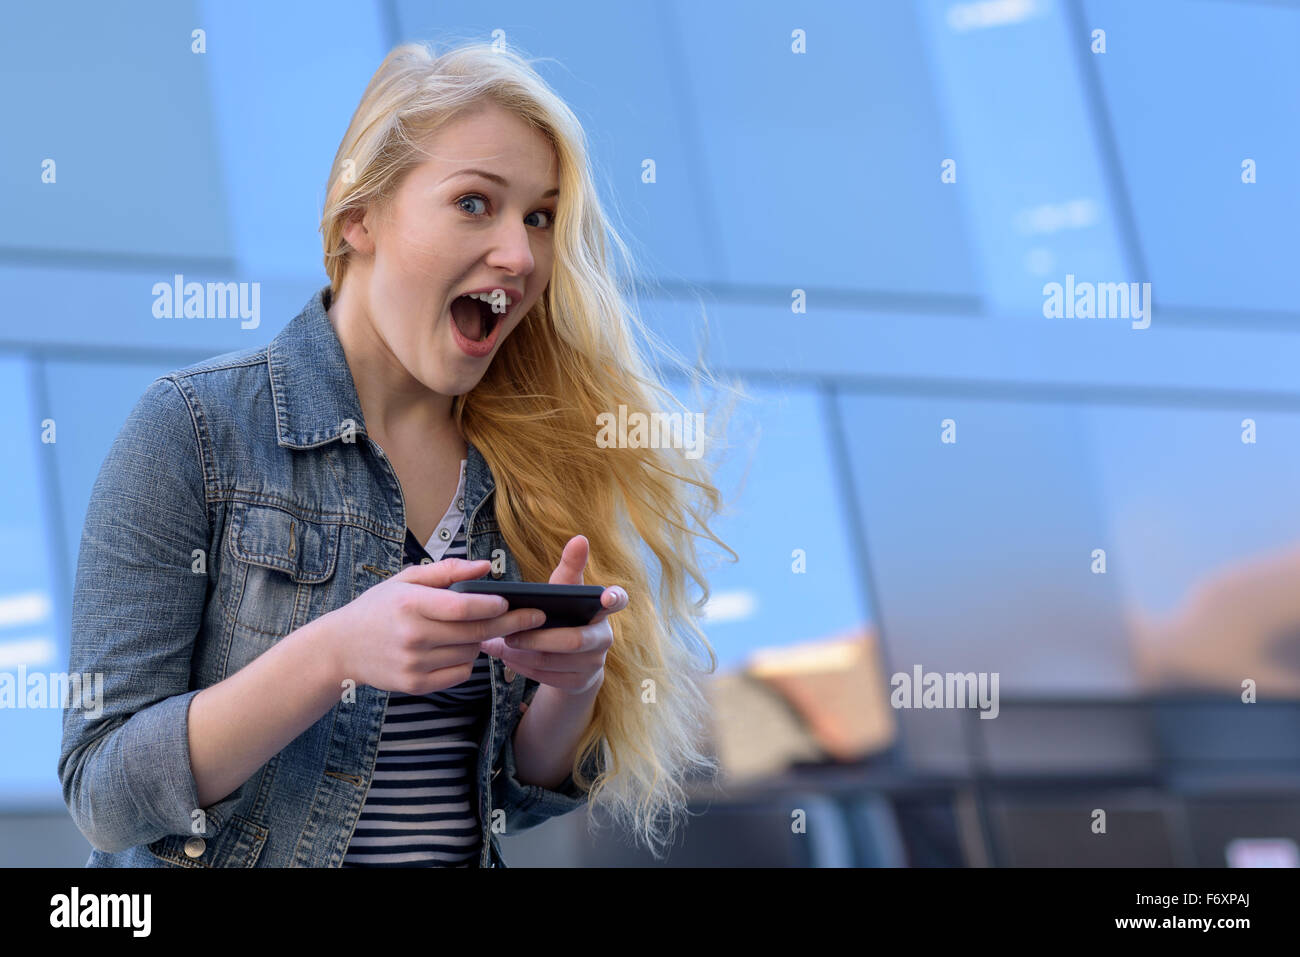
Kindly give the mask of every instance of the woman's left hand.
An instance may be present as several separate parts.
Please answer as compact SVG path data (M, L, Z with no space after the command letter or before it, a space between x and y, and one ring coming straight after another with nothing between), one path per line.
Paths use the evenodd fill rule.
M627 607L629 597L623 589L615 586L605 589L602 595L602 608L588 625L573 627L539 628L485 640L480 646L488 655L500 658L509 669L545 685L549 685L572 695L586 694L603 684L605 656L613 641L613 632L606 617ZM583 584L583 574L589 553L589 542L579 534L568 541L559 564L549 578L549 584Z

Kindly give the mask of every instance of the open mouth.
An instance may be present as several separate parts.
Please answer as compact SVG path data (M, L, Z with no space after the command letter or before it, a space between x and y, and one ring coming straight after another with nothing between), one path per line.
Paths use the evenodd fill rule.
M496 312L493 303L468 295L462 295L452 301L451 310L452 319L461 335L471 342L482 342L487 340L509 311Z

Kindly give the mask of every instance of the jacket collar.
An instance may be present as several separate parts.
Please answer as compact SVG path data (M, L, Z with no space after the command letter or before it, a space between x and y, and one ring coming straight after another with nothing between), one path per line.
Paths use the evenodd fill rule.
M340 341L326 311L329 305L330 287L326 285L316 292L296 317L268 345L268 367L275 414L278 446L300 449L314 448L341 438L350 419L357 434L367 434L355 384ZM466 481L465 494L468 502L479 503L494 487L494 481L487 463L474 445L467 441Z

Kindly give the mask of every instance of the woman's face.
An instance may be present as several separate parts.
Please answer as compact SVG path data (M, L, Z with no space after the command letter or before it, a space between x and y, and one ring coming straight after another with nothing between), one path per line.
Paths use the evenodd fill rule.
M361 222L349 224L344 234L355 248L345 282L359 279L375 330L411 376L436 393L452 396L468 393L481 380L497 350L545 290L550 278L553 258L553 224L558 201L557 159L548 140L523 120L495 104L486 104L444 128L426 145L429 158L408 173L383 216L369 209ZM457 299L475 290L487 290L488 304Z

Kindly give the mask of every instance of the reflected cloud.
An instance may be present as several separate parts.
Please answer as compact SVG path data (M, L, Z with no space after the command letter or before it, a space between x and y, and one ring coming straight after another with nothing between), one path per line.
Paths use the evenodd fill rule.
M0 642L0 669L13 669L22 666L39 666L53 662L56 652L55 643L50 639L42 637Z

